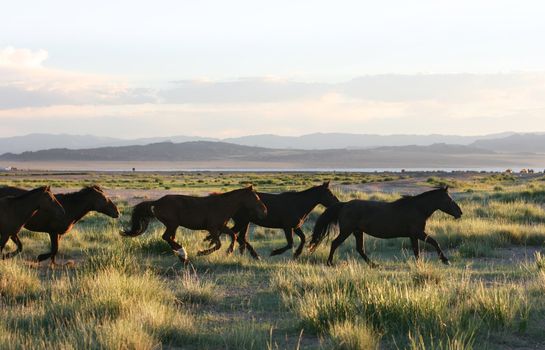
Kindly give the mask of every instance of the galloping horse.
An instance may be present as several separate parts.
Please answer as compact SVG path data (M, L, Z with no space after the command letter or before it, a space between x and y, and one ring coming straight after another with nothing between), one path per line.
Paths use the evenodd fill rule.
M50 253L42 254L38 256L38 261L42 261L50 258L52 264L55 264L55 258L58 251L60 237L69 232L76 223L92 210L106 215L113 218L119 218L119 213L118 208L106 195L99 186L95 186L86 187L77 192L60 194L56 195L57 199L64 208L65 214L60 218L52 217L47 211L39 210L35 213L25 225L25 228L31 231L44 232L49 234L51 243L51 249ZM14 187L4 187L0 189L0 197L11 194L22 194L27 192L26 190ZM11 237L18 246L21 251L22 247L19 242L17 235Z
M430 244L436 249L440 258L444 264L450 264L448 259L444 254L436 240L426 234L425 229L427 219L438 209L458 219L462 216L462 211L458 205L448 194L448 187L443 187L414 196L406 196L393 202L386 202L359 200L337 203L327 209L318 219L315 225L309 249L312 253L329 233L329 227L334 224L339 224L339 235L332 241L331 248L327 263L332 264L335 250L353 233L356 239L356 249L363 259L371 266L376 266L367 256L364 251L363 232L378 238L388 238L407 237L411 239L414 255L418 260L420 251L418 239Z
M22 244L17 236L18 233L27 221L39 210L49 213L55 219L59 220L64 214L64 210L62 206L51 192L49 186L40 187L17 196L7 196L0 199L0 255L4 258L10 258L18 254L22 251ZM10 238L17 244L17 251L11 252L4 256L2 252L7 242Z
M183 195L167 195L155 201L147 201L137 204L133 210L131 220L131 229L120 232L124 236L138 236L145 232L151 219L155 217L167 227L162 237L170 246L183 263L187 262L187 254L183 246L175 241L176 229L181 226L194 230L204 230L208 231L214 244L212 248L198 252L198 255L207 255L221 248L219 237L221 233L226 233L234 239L235 233L226 226L229 220L239 210L244 209L255 213L260 217L267 216L267 209L251 186L235 190L221 194L215 194L204 197L199 197Z
M246 247L254 258L259 259L259 255L247 240L248 227L250 222L264 227L283 229L287 242L286 246L272 251L271 256L281 254L293 247L293 233L295 232L300 239L300 243L294 254L294 258L297 258L301 253L304 247L306 239L301 227L304 223L309 213L319 204L328 207L335 203L339 202L337 197L329 190L329 181L320 185L312 187L303 191L295 192L286 192L278 194L274 194L258 192L258 195L267 208L268 212L266 217L260 218L250 211L243 209L239 210L233 217L235 224L231 230L238 234L237 240L241 254L243 254ZM233 239L229 251L232 251L234 243Z

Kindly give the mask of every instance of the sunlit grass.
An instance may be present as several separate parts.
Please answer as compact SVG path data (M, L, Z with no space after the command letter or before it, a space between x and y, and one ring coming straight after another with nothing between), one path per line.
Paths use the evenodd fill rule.
M452 258L453 265L446 267L439 262L433 248L422 243L422 261L414 261L409 239L383 240L365 236L367 253L382 267L370 269L355 252L352 238L339 249L335 267L324 266L330 244L326 242L311 256L306 249L296 262L289 253L274 258L268 257L270 250L286 244L282 230L251 227L250 240L264 259L255 262L249 255L225 254L229 239L223 236L223 249L209 256L197 257L196 252L208 246L202 240L207 234L179 228L176 239L187 248L191 264L184 267L161 237L164 227L155 221L145 235L134 238L123 238L117 233L128 220L129 207L125 201L120 206L124 216L118 221L96 214L88 216L60 241L60 260L74 259L75 266L51 268L34 262L35 256L49 250L48 234L21 232L25 250L16 259L0 261L0 348L13 349L87 348L126 349L186 348L191 349L405 349L470 349L511 347L523 340L530 347L538 347L544 340L540 326L545 308L545 260L538 250L545 241L545 183L542 179L525 180L518 177L482 174L466 180L435 178L422 184L430 187L444 182L454 186L452 193L464 211L462 219L456 220L442 213L433 214L426 231L438 240ZM55 186L75 189L87 183L100 183L107 188L144 190L158 189L200 194L236 188L252 182L262 191L298 190L331 179L340 199L396 200L404 193L372 193L341 189L343 183L351 189L363 184L396 180L380 174L242 174L185 173L181 174L90 175L86 181L56 179ZM49 182L48 178L28 177L5 181L10 184L27 187ZM316 219L324 209L318 206L302 229L308 236ZM516 251L518 256L506 256L508 250ZM147 192L138 192L137 196L148 196Z

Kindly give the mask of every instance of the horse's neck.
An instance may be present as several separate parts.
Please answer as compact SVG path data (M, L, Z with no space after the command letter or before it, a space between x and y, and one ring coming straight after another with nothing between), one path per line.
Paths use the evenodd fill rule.
M437 209L438 211L438 207L431 198L422 198L416 197L415 199L414 197L415 204L425 217L427 220Z
M30 196L23 199L13 199L12 207L16 217L19 218L25 222L38 210L39 206L36 200L36 196L40 195L33 195L35 196Z
M61 202L65 209L67 219L74 223L78 221L91 211L90 201L87 195L75 196L66 196L65 194L65 198L58 198Z
M230 193L225 193L227 194L213 195L206 198L212 199L213 206L219 209L216 209L229 216L229 218L233 216L242 206L244 202L244 198L241 196L237 196Z
M295 206L298 216L305 216L309 214L319 203L319 198L314 192L310 191L305 191L303 192L295 193L293 197L295 202L297 202Z

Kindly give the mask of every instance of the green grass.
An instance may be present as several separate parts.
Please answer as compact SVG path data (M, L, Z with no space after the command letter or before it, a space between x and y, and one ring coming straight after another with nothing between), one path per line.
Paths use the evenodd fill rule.
M296 190L333 179L339 199L394 200L401 194L359 192L368 184L407 180L408 174L316 174L204 173L118 174L94 173L64 177L48 174L2 176L1 183L26 187L52 182L57 186L76 189L87 183L99 183L106 188L125 189L128 194L118 200L124 216L118 221L96 214L86 217L60 242L60 261L72 259L76 265L57 268L37 265L32 259L50 248L47 234L21 232L25 251L15 259L0 261L0 349L86 348L107 349L145 349L168 348L199 349L505 349L520 346L537 349L545 340L542 330L545 306L545 259L540 249L545 242L545 182L542 177L495 174L475 174L471 176L425 175L419 185L434 186L443 182L454 186L453 195L465 213L459 221L438 212L429 221L427 230L446 250L453 264L447 267L441 264L433 249L422 244L424 259L415 263L409 239L381 240L366 236L366 253L382 267L372 270L359 258L352 237L337 251L335 268L324 266L330 243L325 241L312 256L305 250L299 261L292 261L290 252L278 257L267 257L270 251L285 244L284 234L279 230L251 227L250 240L264 259L257 261L237 253L226 256L227 239L220 251L206 257L196 257L196 252L206 246L202 240L207 233L179 229L177 238L187 248L192 264L184 268L161 239L162 225L153 222L148 233L138 238L123 238L118 233L122 224L128 222L128 201L144 200L133 197L147 195L147 189L166 189L192 193L205 193L239 187L251 182L261 191ZM303 228L308 237L314 222L323 208L317 207ZM10 242L7 250L15 248Z

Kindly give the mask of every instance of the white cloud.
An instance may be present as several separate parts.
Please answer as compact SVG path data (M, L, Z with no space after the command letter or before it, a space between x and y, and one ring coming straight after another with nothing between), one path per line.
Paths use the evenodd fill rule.
M41 67L42 63L48 58L48 52L42 49L35 51L29 49L23 48L16 48L9 46L0 50L0 66L21 67L30 67L32 68Z
M42 65L48 54L24 49L4 48L1 53L0 73L0 117L3 133L57 132L111 134L123 129L130 136L143 136L171 134L187 134L209 136L233 136L250 133L267 133L300 134L318 131L396 133L484 133L508 130L533 131L545 128L545 74L540 72L499 74L433 74L364 76L340 83L304 82L266 76L219 81L209 79L177 81L162 88L130 85L124 78L52 69Z

